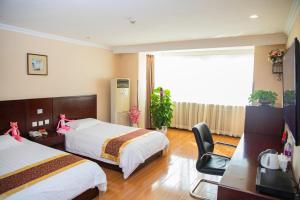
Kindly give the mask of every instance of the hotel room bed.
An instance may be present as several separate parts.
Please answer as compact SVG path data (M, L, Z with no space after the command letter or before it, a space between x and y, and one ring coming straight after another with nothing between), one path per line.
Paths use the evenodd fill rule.
M32 142L24 138L22 142L10 142L4 144L4 139L2 138L7 136L1 136L0 143L0 199L11 199L15 200L20 199L48 199L46 200L53 199L71 199L76 197L88 190L97 187L101 191L105 191L107 183L105 174L101 168L94 162L54 149Z
M114 169L119 171L123 171L125 180L137 168L142 166L148 162L161 155L163 149L167 146L169 142L166 136L162 133L154 131L151 131L129 143L123 150L120 155L120 159L113 161L105 158L101 158L103 144L107 138L114 137L128 132L135 131L139 132L148 130L100 122L96 127L85 129L71 131L65 135L66 150L72 153L78 154L96 162L102 166ZM7 130L10 121L17 121L20 126L20 130L26 138L28 131L38 128L31 128L32 122L50 119L50 123L42 127L48 130L52 130L56 128L62 113L69 119L76 119L97 118L97 95L84 95L86 96L55 97L36 99L0 101L0 109L3 115L0 115L0 130ZM43 109L44 113L42 114L37 114L37 109Z
M97 122L89 126L76 130L73 129L65 134L65 141L66 151L77 154L97 160L106 163L119 166L122 170L124 179L127 179L134 170L141 164L145 162L149 158L155 154L163 150L168 146L169 142L166 136L162 133L157 131L153 131L126 126L108 123L97 120ZM107 140L123 135L134 132L143 130L148 132L143 135L126 142L127 143L122 150L121 146L118 160L114 160L103 157L103 146Z

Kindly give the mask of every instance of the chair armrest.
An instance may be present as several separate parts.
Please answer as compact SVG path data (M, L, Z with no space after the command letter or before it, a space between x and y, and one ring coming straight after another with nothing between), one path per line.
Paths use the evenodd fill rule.
M216 144L228 146L236 148L238 146L230 144L229 143L219 142L218 142L213 143Z
M211 155L225 158L226 159L230 160L231 158L227 156L217 154L209 152L208 152L204 154L203 154L201 158L201 159L206 156L211 156Z

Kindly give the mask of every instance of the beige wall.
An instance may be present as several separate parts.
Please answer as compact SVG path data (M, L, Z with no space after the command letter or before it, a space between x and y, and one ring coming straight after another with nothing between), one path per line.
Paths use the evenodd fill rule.
M14 32L0 30L0 100L5 100L61 96L80 95L93 94L97 94L98 98L97 106L98 108L97 117L108 122L110 118L110 79L114 77L115 73L115 55L109 51L97 48L77 45L64 42L40 38ZM48 55L48 76L41 76L27 75L26 58L27 53L43 54Z
M139 58L137 53L131 53L129 54L117 54L116 57L116 76L120 78L129 78L130 80L131 85L130 94L130 105L133 106L137 106L137 99L138 91L137 93L138 82L137 84L138 78L138 72Z
M278 95L278 99L276 103L276 106L281 107L282 105L282 81L278 81L276 75L272 74L272 65L268 60L268 54L271 50L276 49L285 49L285 45L284 44L282 45L276 45L260 46L256 46L254 52L254 68L253 85L254 90L271 90L277 93Z
M139 127L145 128L145 110L146 78L146 54L144 53L130 53L128 54L117 54L116 57L116 62L117 68L116 76L118 77L129 78L131 81L131 93L130 97L131 101L131 106L137 106L138 104L139 109L141 112L139 123Z
M300 11L296 20L289 34L288 35L288 39L287 46L289 47L292 43L295 37L299 38L297 39L300 40Z

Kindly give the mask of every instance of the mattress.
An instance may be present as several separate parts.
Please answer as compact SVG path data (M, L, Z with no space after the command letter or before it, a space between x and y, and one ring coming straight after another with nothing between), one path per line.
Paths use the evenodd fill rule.
M102 169L94 162L87 160L79 164L66 169L33 184L28 184L28 185L4 198L7 199L14 200L29 199L50 200L71 199L91 188L98 187L100 191L106 191L106 184L107 186L106 176ZM61 155L67 153L44 146L30 141L24 138L21 144L6 149L0 150L0 176L4 177L8 174L11 174L19 171L24 168L54 157L60 157Z
M71 130L65 134L66 150L70 152L92 158L100 161L119 166L122 170L124 179L127 179L134 170L142 163L147 159L156 153L160 151L165 149L168 145L169 141L165 134L157 131L153 131L146 136L140 137L136 139L132 142L126 145L126 146L122 151L119 164L115 162L101 157L103 143L108 139L136 130L137 128L126 126L103 122L102 121L97 124L93 126L86 128L78 130Z

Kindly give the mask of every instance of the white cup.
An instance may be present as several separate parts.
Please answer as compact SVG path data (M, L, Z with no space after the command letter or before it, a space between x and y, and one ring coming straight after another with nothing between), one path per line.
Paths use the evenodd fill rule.
M278 154L279 165L283 172L286 172L287 166L289 159L288 157L282 154L280 154L279 156Z

